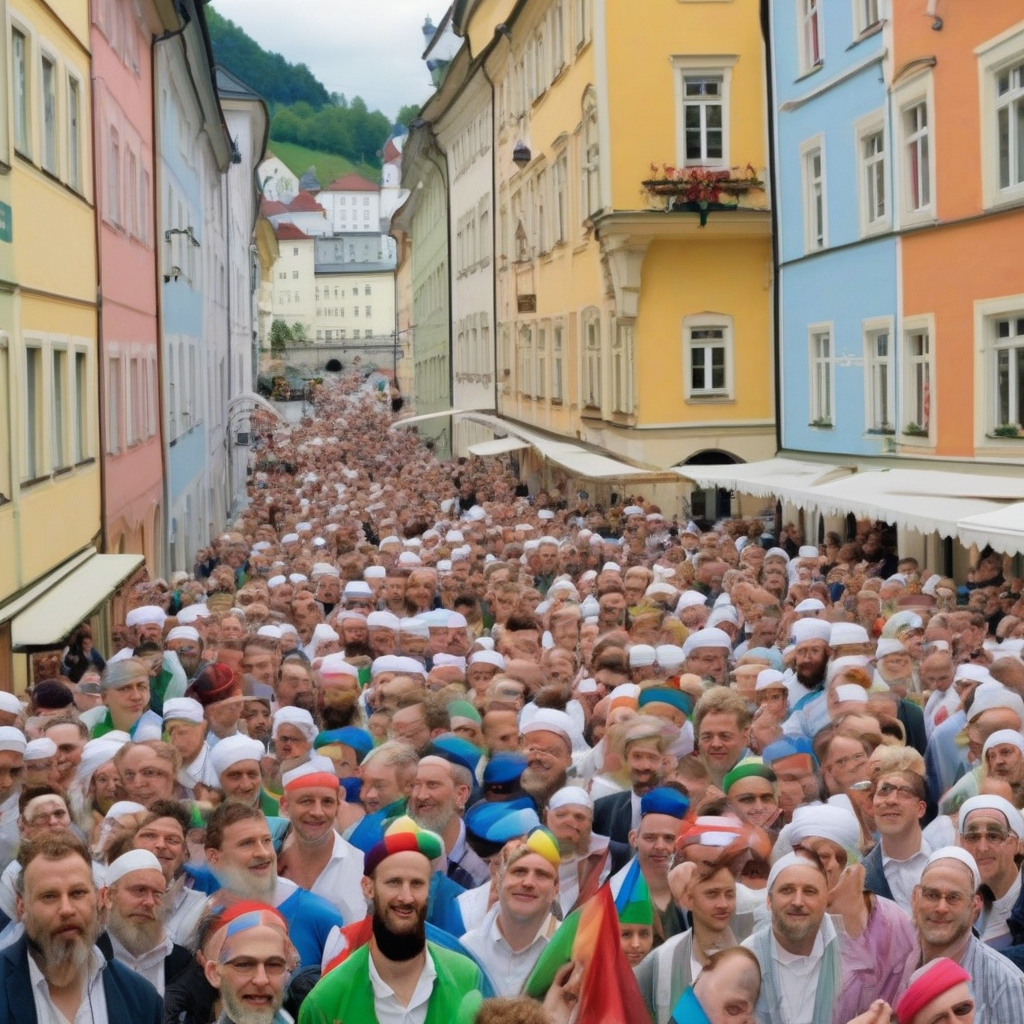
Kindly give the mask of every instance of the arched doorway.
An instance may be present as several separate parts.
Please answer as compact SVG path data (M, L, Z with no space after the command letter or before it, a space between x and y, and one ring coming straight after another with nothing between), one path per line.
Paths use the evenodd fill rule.
M338 359L332 358L327 361L325 365L325 370L331 372L340 372L342 369L342 364Z
M732 492L723 488L702 488L695 485L690 496L691 516L698 525L711 524L718 520L732 515ZM696 453L680 464L686 466L701 466L737 464L742 461L730 453L716 449L708 449Z

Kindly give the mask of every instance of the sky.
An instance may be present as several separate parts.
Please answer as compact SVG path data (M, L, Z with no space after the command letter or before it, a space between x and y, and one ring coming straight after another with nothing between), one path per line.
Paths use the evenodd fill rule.
M216 11L235 22L266 50L281 53L290 63L305 63L330 92L341 92L347 97L362 96L371 110L377 108L393 119L402 105L424 102L433 92L429 74L421 57L425 45L422 27L427 14L436 26L449 5L449 0L248 0L212 0Z

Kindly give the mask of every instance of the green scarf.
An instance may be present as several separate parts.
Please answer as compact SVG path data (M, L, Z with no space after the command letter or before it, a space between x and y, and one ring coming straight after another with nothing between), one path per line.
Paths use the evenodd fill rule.
M370 942L357 950L336 968L322 978L303 1002L299 1017L299 1024L378 1024L369 972ZM429 1001L425 1024L451 1024L456 1018L460 1004L467 993L480 989L483 981L480 968L467 957L427 942L427 950L433 961L437 975Z

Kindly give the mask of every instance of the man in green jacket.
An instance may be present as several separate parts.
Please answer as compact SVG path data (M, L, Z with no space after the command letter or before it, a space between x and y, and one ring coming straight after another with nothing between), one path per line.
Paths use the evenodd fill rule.
M451 1024L465 995L482 987L481 969L469 958L426 941L425 925L433 862L443 854L443 844L437 834L416 828L408 818L399 821L365 856L362 888L372 907L372 938L318 982L302 1005L298 1024L375 1024L407 1014L428 1024Z

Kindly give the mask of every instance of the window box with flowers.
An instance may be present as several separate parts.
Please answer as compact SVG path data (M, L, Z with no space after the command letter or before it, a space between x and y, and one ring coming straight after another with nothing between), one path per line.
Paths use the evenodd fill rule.
M696 167L678 167L651 164L652 178L642 182L642 188L656 204L663 200L665 212L696 212L700 214L700 226L705 227L710 212L714 210L735 210L741 207L758 208L758 204L749 200L748 193L764 189L764 182L750 163L743 169L711 169Z
M1004 439L1011 438L1015 439L1024 438L1024 432L1020 424L1012 423L1003 423L993 428L989 437Z

